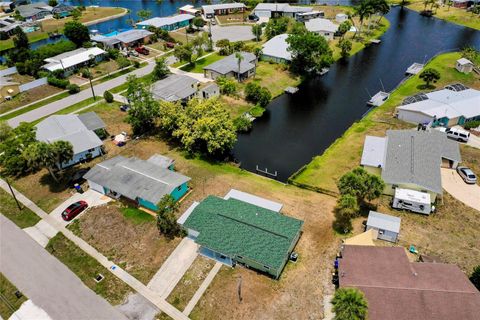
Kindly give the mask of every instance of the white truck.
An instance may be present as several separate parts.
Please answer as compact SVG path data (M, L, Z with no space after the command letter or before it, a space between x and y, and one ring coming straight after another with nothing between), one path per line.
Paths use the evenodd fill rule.
M434 212L435 208L431 202L431 198L429 193L412 190L408 189L396 188L395 193L393 200L392 207L397 209L401 209L408 210L414 212L428 215Z

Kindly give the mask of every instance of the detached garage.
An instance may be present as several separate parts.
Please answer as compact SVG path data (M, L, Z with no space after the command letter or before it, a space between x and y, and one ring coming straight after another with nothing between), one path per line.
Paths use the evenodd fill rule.
M401 219L400 218L388 215L373 211L370 211L369 214L366 226L366 231L370 230L374 230L377 234L376 238L379 239L392 242L397 242L400 230Z

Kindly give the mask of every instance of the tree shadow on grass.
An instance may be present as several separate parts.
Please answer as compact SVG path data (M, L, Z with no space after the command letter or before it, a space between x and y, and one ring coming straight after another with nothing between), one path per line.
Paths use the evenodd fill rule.
M436 86L431 84L429 85L425 84L421 84L417 86L417 89L422 90L432 90L436 88Z
M69 175L67 171L62 175L58 174L57 172L58 180L59 181L55 181L51 175L47 172L40 178L39 183L43 186L48 186L50 192L55 193L59 193L64 191L68 188L67 183Z

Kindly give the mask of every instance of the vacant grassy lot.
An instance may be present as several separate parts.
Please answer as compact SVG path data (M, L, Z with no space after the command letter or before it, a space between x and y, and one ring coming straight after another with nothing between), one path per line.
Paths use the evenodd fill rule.
M445 5L441 5L438 9L433 8L434 17L451 22L457 24L469 27L475 29L480 30L480 14L473 14L472 12L468 12L464 9L459 8L449 7ZM408 8L419 12L424 10L425 6L423 1L417 1L407 6ZM426 9L430 9L430 5L428 5Z
M95 260L83 251L61 233L59 233L50 240L46 248L49 252L57 258L69 268L74 273L81 279L84 284L96 293L100 295L113 305L120 304L131 290L127 285L112 274ZM101 274L105 277L101 282L97 283L94 278L99 274Z
M36 224L41 219L29 209L20 204L22 208L20 211L13 197L2 189L0 189L0 213L2 214L16 224L19 228L25 228L30 227Z
M403 99L420 91L419 87L423 82L419 79L417 75L404 82L399 88L392 93L388 101L383 105L375 109L363 119L355 123L320 156L315 157L311 163L304 167L299 175L293 177L293 182L325 189L336 192L336 182L340 176L354 167L358 166L363 148L363 143L366 135L384 136L387 129L411 128L412 125L397 120L393 118L395 107L399 105ZM440 71L441 77L435 88L440 88L448 84L459 82L474 88L480 88L480 78L472 73L467 75L457 72L454 68L455 61L460 57L460 53L449 53L438 56L427 65Z
M215 264L215 262L202 256L198 256L171 293L166 300L174 306L179 310L183 311L208 274Z
M39 100L51 96L64 90L53 86L48 85L43 85L25 92L20 93L14 97L9 101L4 101L0 103L0 114L34 102ZM34 104L26 108L16 111L4 116L0 117L0 120L7 120L25 112L32 110L49 103L55 101L68 95L68 91L64 94L59 95Z
M226 57L222 56L221 56L217 53L215 52L207 56L196 61L195 60L195 64L188 64L180 69L189 72L198 73L202 73L203 75L203 67L207 66L215 62L224 58ZM186 62L180 62L179 65L181 65L185 63Z
M231 117L235 118L240 116L252 108L252 104L251 104L247 102L243 99L239 97L235 97L223 95L222 94L219 98L228 112L229 112Z
M19 298L16 297L15 293L18 289L0 272L0 295L3 297L0 300L0 317L4 319L9 319L12 314L19 309L23 302L24 302L28 299L23 295Z

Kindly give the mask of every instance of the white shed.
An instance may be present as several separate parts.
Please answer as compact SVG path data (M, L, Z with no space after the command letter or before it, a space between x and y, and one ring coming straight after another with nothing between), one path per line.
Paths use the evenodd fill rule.
M336 15L335 20L339 23L341 23L347 20L348 20L348 15L344 13L339 13L337 14Z
M396 242L397 241L400 230L401 219L400 218L388 215L373 211L370 211L369 214L366 226L366 231L373 229L377 232L377 239L380 239L392 242Z
M455 68L460 72L467 74L473 71L473 63L469 60L465 58L460 58L462 59L458 59L456 62Z

